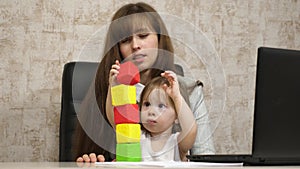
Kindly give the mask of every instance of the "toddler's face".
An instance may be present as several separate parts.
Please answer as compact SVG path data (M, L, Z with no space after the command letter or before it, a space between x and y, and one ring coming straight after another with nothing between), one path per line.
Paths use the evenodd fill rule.
M152 136L160 134L167 130L172 128L173 124L176 119L176 113L174 108L171 103L170 99L166 93L163 89L159 88L160 89L155 89L151 91L148 97L149 98L144 98L142 101L141 114L141 120L143 125L147 130L151 132Z

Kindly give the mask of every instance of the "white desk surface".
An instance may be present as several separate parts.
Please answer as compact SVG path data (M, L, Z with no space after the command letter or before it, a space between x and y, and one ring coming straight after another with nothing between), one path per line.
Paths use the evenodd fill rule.
M82 168L97 168L101 169L102 168L124 168L124 167L116 166L110 165L112 166L99 166L94 163L90 164L85 163L87 164L82 163L82 166L78 166L76 163L72 162L67 163L57 162L0 162L0 169L5 169L3 168L12 169L35 169L40 168L53 169ZM252 169L264 168L271 169L300 169L300 166L214 166L216 167L210 166L204 166L202 167L198 167L196 168L205 169L209 169L216 168L221 169L225 168L226 169L237 169L241 168ZM162 167L152 167L148 166L138 167L135 166L131 167L125 167L127 168L164 168ZM183 168L187 168L189 167L185 167Z

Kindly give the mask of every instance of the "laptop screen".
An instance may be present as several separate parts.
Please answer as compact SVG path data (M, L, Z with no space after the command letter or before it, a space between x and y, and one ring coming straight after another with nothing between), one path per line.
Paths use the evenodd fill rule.
M253 146L252 153L253 157L282 158L300 158L300 51L292 50L261 47L258 51L256 82L255 108L254 117Z

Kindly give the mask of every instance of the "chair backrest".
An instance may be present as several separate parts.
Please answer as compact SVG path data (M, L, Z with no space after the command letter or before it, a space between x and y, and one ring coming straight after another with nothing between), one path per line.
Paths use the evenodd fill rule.
M74 133L77 121L77 115L76 111L79 107L85 96L90 86L94 79L97 68L99 64L98 62L82 62L78 61L76 62L70 62L64 65L64 68L62 78L62 85L61 108L60 122L59 139L59 161L63 162L66 161L73 161L72 148L72 140ZM176 73L183 76L183 68L179 65L175 65Z
M59 161L73 161L72 157L72 136L73 136L77 121L76 107L79 107L87 92L89 87L93 80L99 63L93 62L71 62L64 65L62 80L62 90L61 105L60 128L59 135L60 133L59 144Z

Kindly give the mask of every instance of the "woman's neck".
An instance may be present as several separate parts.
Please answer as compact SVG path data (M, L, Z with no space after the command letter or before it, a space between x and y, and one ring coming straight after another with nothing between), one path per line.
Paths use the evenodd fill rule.
M141 72L140 77L140 83L144 84L144 85L148 82L150 78L151 72L152 71L149 70Z

